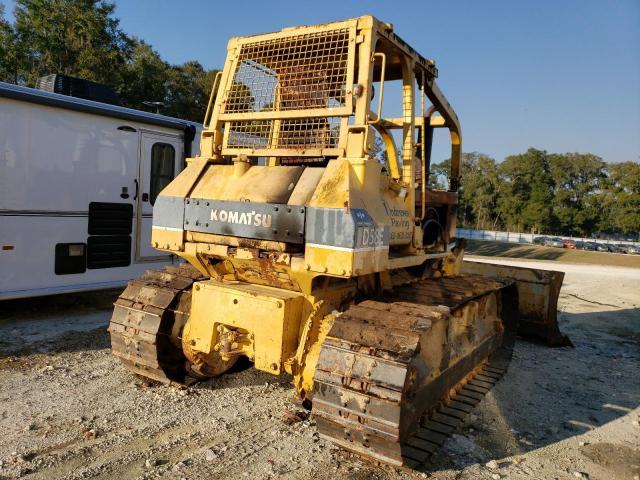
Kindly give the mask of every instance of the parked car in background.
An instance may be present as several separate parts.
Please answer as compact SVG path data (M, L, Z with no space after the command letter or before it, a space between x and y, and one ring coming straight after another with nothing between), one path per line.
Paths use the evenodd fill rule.
M628 249L629 245L625 244L609 244L610 251L614 253L617 253L626 254Z
M636 245L628 245L627 248L628 246L626 253L629 254L640 254L640 246Z
M628 243L616 243L592 242L584 240L575 240L571 238L551 237L540 236L533 239L532 243L536 245L543 245L547 247L562 248L591 251L592 252L601 252L622 253L636 255L640 255L640 245Z
M553 237L547 239L544 245L557 248L563 248L564 246L563 239L562 239L558 237Z
M618 247L619 253L623 253L627 254L630 253L629 250L632 245L626 244L616 244L617 249Z

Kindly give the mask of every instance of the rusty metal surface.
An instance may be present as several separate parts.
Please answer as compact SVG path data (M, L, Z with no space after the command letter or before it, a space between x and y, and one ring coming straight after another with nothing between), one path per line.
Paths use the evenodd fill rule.
M448 322L464 318L460 312L466 309L474 311L490 297L509 287L511 282L470 275L424 280L396 288L378 301L365 300L338 316L322 347L314 379L313 411L321 436L349 450L378 461L414 469L424 462L462 422L465 417L502 375L511 356L512 340L511 330L507 329L508 336L504 340L502 334L490 335L469 353L425 384L416 385L418 358L423 335L440 322ZM457 393L448 395L452 388Z
M509 279L515 282L519 315L518 332L521 336L530 337L543 341L550 346L573 346L568 337L560 332L557 319L557 303L564 277L564 273L559 271L545 270L469 261L462 262L462 273L481 275L496 279Z
M185 358L182 351L180 338L184 324L188 318L191 301L191 287L194 281L201 279L201 274L190 265L176 267L170 266L161 271L148 271L136 279L132 280L114 304L114 310L109 327L111 339L112 353L133 373L161 383L186 385L192 383L197 379L190 377L185 368Z

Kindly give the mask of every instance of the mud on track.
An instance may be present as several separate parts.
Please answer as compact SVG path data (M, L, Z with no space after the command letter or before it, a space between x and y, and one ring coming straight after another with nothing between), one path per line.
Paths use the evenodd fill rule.
M640 359L640 269L554 264L543 267L564 269L567 273L560 301L562 330L570 335L577 348L552 349L518 340L509 372L478 406L461 431L448 440L426 470L409 474L367 464L319 439L312 418L291 423L291 413L300 410L292 401L292 390L287 377L274 377L242 365L233 373L184 391L165 386L149 387L130 375L109 352L107 326L116 292L4 302L0 323L0 479L155 478L308 478L325 479L406 478L471 479L482 478L575 479L578 471L594 479L632 479L637 475L640 439L640 378L637 374Z

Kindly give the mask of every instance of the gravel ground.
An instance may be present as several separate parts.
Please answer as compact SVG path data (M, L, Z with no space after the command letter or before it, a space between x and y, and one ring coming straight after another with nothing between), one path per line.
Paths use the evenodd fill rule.
M560 299L560 326L572 339L576 348L552 349L518 340L510 370L474 411L462 429L447 441L423 472L402 472L388 467L371 465L319 439L312 418L289 424L283 419L298 411L287 377L275 377L241 365L236 372L186 390L163 386L150 387L128 374L109 353L109 339L105 329L117 291L4 302L0 322L0 479L160 478L167 479L217 478L354 479L430 478L439 479L638 479L640 474L640 375L640 269L551 264L568 272Z

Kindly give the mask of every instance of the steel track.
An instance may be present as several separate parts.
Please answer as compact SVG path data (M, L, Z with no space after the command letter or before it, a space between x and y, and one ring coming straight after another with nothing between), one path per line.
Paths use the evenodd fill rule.
M189 316L191 301L191 287L194 282L204 278L196 269L188 265L166 267L161 271L148 271L141 276L129 282L127 287L114 304L114 310L109 327L111 338L112 352L132 373L157 382L178 385L189 385L198 380L187 367L187 363L182 350L181 338L182 330Z
M322 349L314 380L313 412L321 436L347 449L376 461L412 469L419 468L462 423L468 414L505 373L510 360L516 329L512 321L506 322L504 333L480 345L469 355L439 376L428 391L421 392L418 399L407 399L405 381L421 335L429 325L443 314L442 305L449 313L508 287L508 283L475 276L462 276L415 282L398 287L379 301L367 300L352 307L337 318ZM157 382L179 386L188 386L202 379L189 370L182 350L181 333L190 311L192 284L203 278L198 271L188 266L168 267L161 271L150 271L130 282L116 302L109 329L113 352L132 373ZM402 411L412 401L419 401L411 407L417 410L413 426L402 425ZM357 332L358 343L353 343L353 332Z
M369 300L352 307L338 317L324 343L316 369L312 412L316 419L320 435L344 448L375 461L412 469L419 468L463 422L468 414L504 374L511 357L515 334L514 315L505 304L505 328L503 334L489 338L458 362L447 369L420 391L412 390L410 376L414 358L419 350L419 337L446 311L453 313L473 301L481 302L490 295L497 295L511 284L476 276L461 276L422 281L402 286L380 301Z

